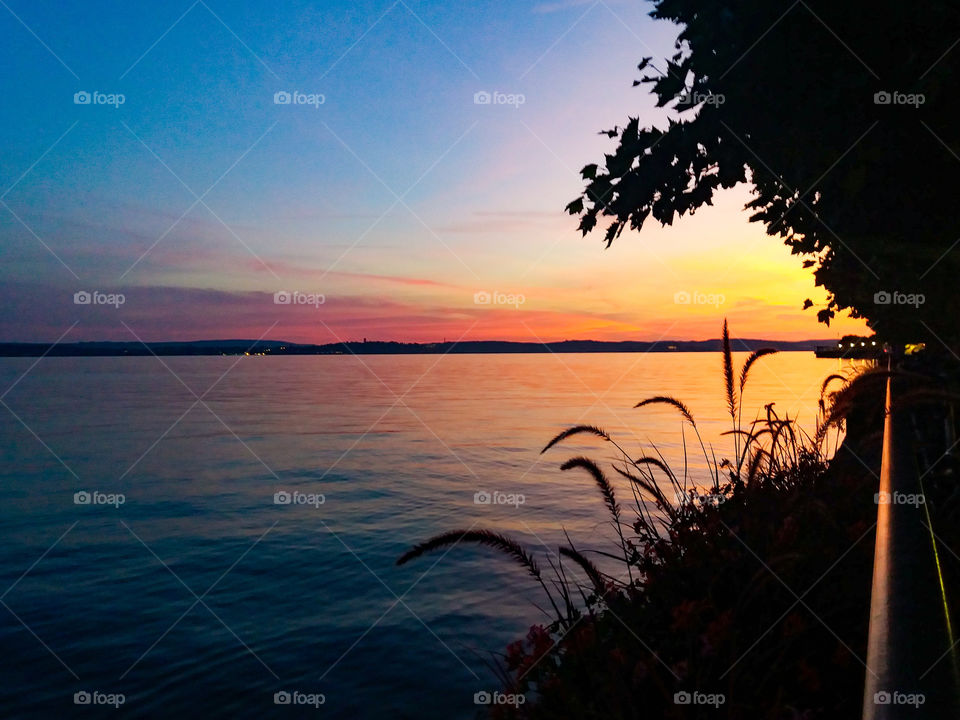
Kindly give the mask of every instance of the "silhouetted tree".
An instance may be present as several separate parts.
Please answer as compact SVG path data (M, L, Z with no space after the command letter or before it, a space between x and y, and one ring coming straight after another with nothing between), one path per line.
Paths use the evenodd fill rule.
M662 66L646 57L638 66L643 76L633 84L649 84L659 106L673 109L667 128L641 127L637 118L604 133L620 142L601 166L591 164L582 169L586 191L567 207L586 236L603 216L611 221L604 236L608 247L626 227L639 229L650 216L664 225L709 203L717 190L746 182L752 183L751 220L765 223L768 234L780 236L828 292L829 302L817 315L825 323L846 307L888 338L959 344L960 278L960 126L957 115L960 69L960 3L940 0L917 3L853 0L653 0L653 17L678 23L677 53Z

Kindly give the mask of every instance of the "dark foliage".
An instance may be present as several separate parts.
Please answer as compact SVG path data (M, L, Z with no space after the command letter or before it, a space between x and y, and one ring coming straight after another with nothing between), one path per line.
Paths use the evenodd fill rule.
M586 235L604 218L607 247L627 228L640 229L650 217L664 225L711 202L715 192L747 181L753 185L752 220L764 223L769 234L778 236L815 271L816 282L829 290L829 303L817 313L823 322L847 307L892 341L958 344L960 297L955 291L960 255L953 246L960 234L960 129L955 78L960 74L960 50L953 46L960 33L960 4L941 0L920 3L819 0L723 0L652 0L654 17L680 25L676 54L661 64L648 57L640 63L641 79L672 116L666 127L641 127L636 117L604 133L619 142L603 163L583 167L584 194L568 205ZM922 305L886 302L880 293L924 296Z

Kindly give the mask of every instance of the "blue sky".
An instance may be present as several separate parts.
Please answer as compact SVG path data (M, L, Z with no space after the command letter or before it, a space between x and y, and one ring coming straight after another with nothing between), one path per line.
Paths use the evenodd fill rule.
M665 118L642 88L631 89L640 57L672 54L675 28L648 18L649 4L638 2L304 2L86 3L78 6L11 0L0 11L2 105L0 109L0 255L4 303L14 311L0 322L0 340L55 340L74 323L69 339L185 339L236 335L322 341L359 336L420 340L451 336L532 339L713 336L723 314L741 320L741 332L796 337L830 334L798 309L813 280L739 211L748 195L738 190L690 223L625 238L612 251L602 251L599 237L581 240L562 208L582 187L576 171L613 147L599 132L637 114L647 123ZM97 289L125 294L121 308L77 307L72 293ZM277 307L272 297L279 290L323 293L323 308ZM724 294L722 306L677 307L676 292ZM524 295L523 307L475 304L478 290ZM720 241L739 260L718 277L716 264L701 260ZM124 95L122 105L74 104L79 91ZM280 91L323 95L323 104L274 104ZM480 90L522 96L523 103L475 105ZM764 267L766 284L748 278Z

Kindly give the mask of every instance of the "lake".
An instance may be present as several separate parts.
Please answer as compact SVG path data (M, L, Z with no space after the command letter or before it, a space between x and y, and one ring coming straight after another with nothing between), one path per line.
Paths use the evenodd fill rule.
M276 713L275 692L300 704L294 712L334 718L469 718L477 715L474 693L499 687L490 666L506 645L546 618L536 607L544 603L532 579L503 556L462 546L397 567L394 561L405 549L439 531L485 527L512 534L545 558L569 533L580 549L606 546L613 536L600 497L583 472L560 473L559 464L575 454L613 460L613 448L597 438L538 452L559 431L578 422L600 425L638 455L653 444L680 470L686 445L691 476L705 482L704 460L695 437L671 407L632 408L642 398L666 393L686 402L718 457L730 453L719 353L651 354L100 358L0 359L2 480L0 487L0 566L3 717L86 717L106 709L77 706L74 699L117 702L128 717L260 717ZM812 353L783 353L758 362L746 390L745 420L768 402L812 428L822 378L838 369L838 360L817 360ZM502 504L476 503L495 492Z

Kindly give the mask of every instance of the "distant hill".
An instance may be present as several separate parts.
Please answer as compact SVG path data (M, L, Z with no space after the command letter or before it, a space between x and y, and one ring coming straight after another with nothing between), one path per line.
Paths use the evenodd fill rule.
M370 354L391 355L416 354L594 353L697 352L718 352L721 348L721 339L697 341L668 340L655 342L633 341L610 342L587 340L572 340L548 343L493 341L473 341L426 343L406 343L390 341L364 341L324 344L301 344L282 341L228 339L182 342L117 342L101 341L53 344L47 343L0 343L0 357L77 356L103 357L108 356L142 356L241 355L307 355ZM733 339L732 343L734 351L749 351L769 347L784 351L814 351L818 345L835 345L835 340L809 340L792 342L757 339Z

